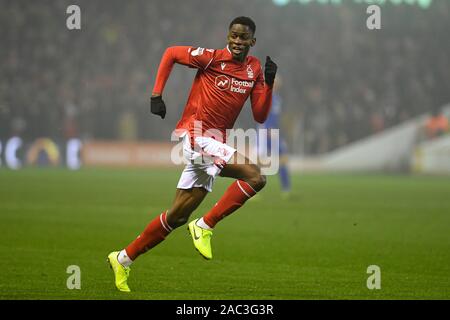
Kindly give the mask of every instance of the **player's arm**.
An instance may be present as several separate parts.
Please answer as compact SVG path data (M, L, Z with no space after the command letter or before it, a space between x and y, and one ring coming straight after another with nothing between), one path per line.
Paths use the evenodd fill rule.
M264 123L266 120L270 111L271 106L272 102L272 90L275 77L277 69L277 65L267 56L265 66L264 79L261 72L256 81L255 87L252 91L251 96L251 104L253 116L255 120L259 123Z
M162 98L162 94L163 90L172 70L174 63L186 64L187 59L186 56L186 52L188 56L188 50L190 47L177 46L175 47L170 47L166 49L163 55L158 69L155 83L154 87L152 91L151 102L151 113L158 115L164 120L166 112L166 107L164 102Z
M211 62L214 56L214 50L201 48L195 48L188 46L174 46L166 49L163 55L157 72L155 84L152 91L151 104L151 112L164 118L166 113L166 109L165 104L162 98L162 95L164 88L172 70L174 64L176 63L195 68L199 68L206 69Z

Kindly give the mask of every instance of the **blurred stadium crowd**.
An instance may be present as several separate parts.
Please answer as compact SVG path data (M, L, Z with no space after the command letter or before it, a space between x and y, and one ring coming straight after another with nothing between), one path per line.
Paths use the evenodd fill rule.
M450 2L437 0L426 10L407 5L382 7L382 29L374 31L366 29L366 6L352 3L340 6L313 4L304 6L294 3L277 8L270 0L226 1L175 0L167 1L12 1L0 0L0 59L0 138L16 134L26 137L49 136L59 140L73 137L103 139L147 139L168 141L170 134L181 114L195 71L175 67L164 94L169 111L165 121L150 115L148 102L160 57L167 46L190 45L214 48L224 48L228 24L237 15L253 16L257 26L256 34L257 44L251 53L263 60L269 54L278 64L283 80L281 91L283 102L282 131L292 153L314 154L326 152L432 110L450 101L450 43L448 33L450 29ZM66 7L77 3L81 9L81 30L66 29ZM248 107L243 113L238 125L245 128L254 126Z

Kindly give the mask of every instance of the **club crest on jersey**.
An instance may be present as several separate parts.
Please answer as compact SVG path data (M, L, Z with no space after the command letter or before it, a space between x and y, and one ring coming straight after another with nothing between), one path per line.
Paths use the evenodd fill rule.
M247 73L249 78L253 78L254 76L254 74L252 69L250 65L247 65Z

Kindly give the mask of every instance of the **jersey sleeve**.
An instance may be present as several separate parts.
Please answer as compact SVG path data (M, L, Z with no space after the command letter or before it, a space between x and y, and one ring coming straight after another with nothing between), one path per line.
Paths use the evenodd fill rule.
M174 64L176 63L199 69L206 69L214 59L215 54L215 50L211 49L197 48L189 46L174 46L166 49L162 57L158 70L154 87L152 93L155 94L161 94L169 77Z
M256 78L254 87L252 91L252 95L254 93L258 94L264 91L264 88L266 85L264 81L264 78L261 66L259 66L259 70L257 78Z
M215 50L213 49L207 49L199 47L195 48L190 48L189 53L189 66L194 68L203 69L207 69L208 67L214 59L215 55Z
M254 119L259 123L264 123L267 118L271 108L272 100L272 87L265 83L263 73L260 66L259 68L260 70L256 79L255 84L250 96L251 102L252 111Z

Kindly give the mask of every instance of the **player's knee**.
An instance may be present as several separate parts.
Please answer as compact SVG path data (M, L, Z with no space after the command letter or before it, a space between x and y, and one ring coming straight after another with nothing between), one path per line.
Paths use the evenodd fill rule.
M167 217L167 222L172 229L178 228L179 227L187 223L189 216L182 215L176 214L172 214L168 213L170 214Z
M266 181L266 176L264 175L259 174L255 179L254 183L255 183L254 189L257 191L259 191L264 188L265 184L266 186L267 179Z
M260 191L266 184L266 176L261 174L261 169L257 166L252 166L248 173L247 181L245 182L249 183L252 188L256 191Z

